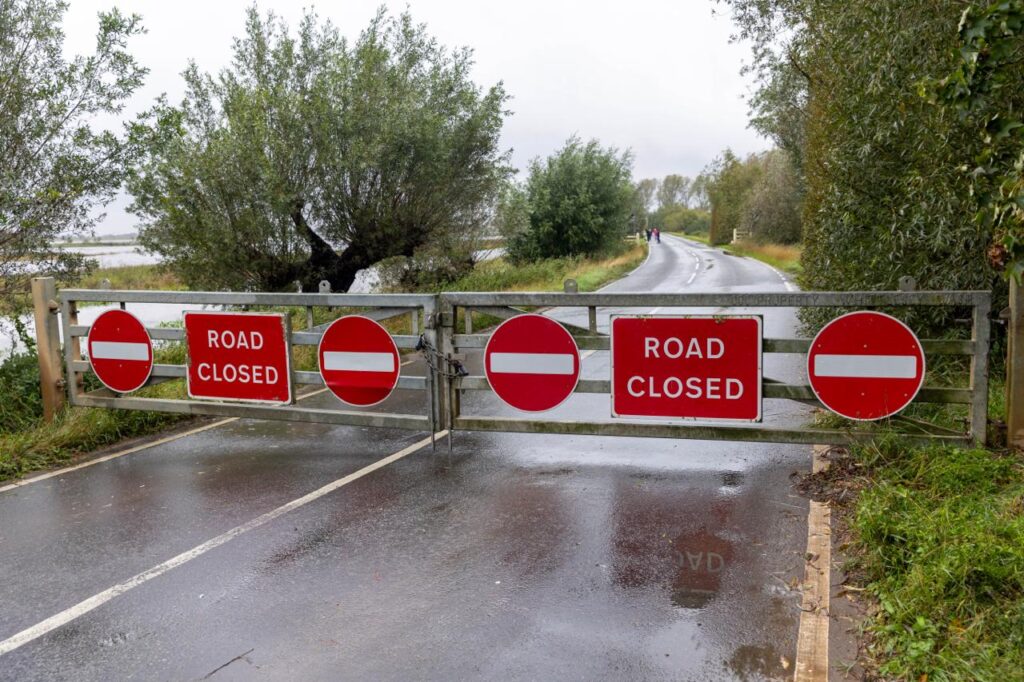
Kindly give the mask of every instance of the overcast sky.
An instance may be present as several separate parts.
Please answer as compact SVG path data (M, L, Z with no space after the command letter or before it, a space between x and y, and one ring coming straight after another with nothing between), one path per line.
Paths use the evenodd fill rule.
M447 46L471 46L475 54L474 80L484 87L504 80L513 114L505 123L502 145L513 150L513 164L522 169L532 157L549 155L573 133L635 152L634 178L660 177L670 173L694 175L727 145L740 154L767 149L768 143L747 127L746 96L750 85L739 73L748 48L728 43L732 24L712 0L574 0L520 0L497 2L482 0L415 0L381 3L377 0L338 0L316 3L261 0L260 10L271 9L296 27L305 4L333 22L344 35L354 39L383 3L397 13L408 7L416 21L426 24L429 32ZM145 109L160 92L178 102L183 92L180 74L190 58L204 71L217 71L229 62L232 37L241 34L247 0L71 0L65 23L68 52L88 52L93 48L97 11L117 5L124 11L141 14L148 33L132 42L131 50L151 72L129 107L129 113ZM133 230L134 217L124 215L121 201L110 207L101 234Z

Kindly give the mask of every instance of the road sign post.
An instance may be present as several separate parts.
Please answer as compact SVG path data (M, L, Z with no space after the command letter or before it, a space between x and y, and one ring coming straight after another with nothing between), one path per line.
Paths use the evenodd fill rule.
M813 340L807 358L807 371L810 384L816 396L828 408L841 416L858 421L870 421L890 417L903 409L914 399L924 382L925 359L921 343L911 329L893 316L871 311L859 311L840 316L824 326Z
M383 401L395 390L400 374L401 359L396 345L389 332L377 322L364 316L350 315L335 320L324 332L318 347L318 360L320 372L326 385L339 400L348 405L359 407L370 407Z
M493 332L485 348L484 359L487 380L498 397L507 404L521 411L540 412L555 408L569 397L578 383L581 363L576 342L564 327L550 318L534 314L522 314L511 318L500 324Z
M133 315L123 310L109 310L99 315L92 325L87 340L87 352L93 371L104 386L117 393L130 393L146 385L153 368L153 352L151 340L145 326Z
M239 313L188 311L184 313L185 334L188 347L187 389L190 398L283 405L293 403L288 315L281 313Z
M710 316L613 316L611 324L612 417L654 417L693 420L760 421L762 398L762 322L759 316L714 317Z

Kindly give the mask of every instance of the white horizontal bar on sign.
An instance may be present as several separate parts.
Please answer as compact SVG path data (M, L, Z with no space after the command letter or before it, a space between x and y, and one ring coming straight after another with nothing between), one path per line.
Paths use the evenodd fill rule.
M395 358L392 353L372 352L329 351L323 354L324 369L334 371L394 372L395 368Z
M490 372L497 373L534 374L555 375L572 375L575 371L575 356L570 354L538 353L504 353L496 352L490 354Z
M94 341L90 344L91 358L96 359L123 360L148 361L150 357L149 345L144 343L98 341Z
M820 377L913 379L917 376L917 357L909 355L858 355L836 354L820 354L815 356L814 365L814 375Z

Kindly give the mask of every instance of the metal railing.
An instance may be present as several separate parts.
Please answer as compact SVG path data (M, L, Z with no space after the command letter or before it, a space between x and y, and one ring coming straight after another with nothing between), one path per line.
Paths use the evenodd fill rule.
M610 337L599 330L599 321L612 312L642 314L654 308L702 309L704 314L726 314L730 308L875 308L953 306L971 309L969 340L922 340L925 356L965 356L971 359L967 387L923 386L914 402L960 405L967 408L966 428L962 432L906 417L893 417L912 431L915 439L955 443L985 443L987 416L990 292L970 291L711 293L449 293L439 294L234 293L65 289L58 294L51 279L38 279L32 282L44 395L59 401L66 383L67 401L76 406L169 412L436 431L453 430L675 438L796 443L841 443L876 438L878 430L657 422L616 418L571 420L526 416L500 417L462 414L463 393L491 390L485 376L463 374L459 356L483 350L490 334L474 330L474 315L505 320L529 309L560 308L586 310L586 324L562 323L583 351L604 352L610 349ZM106 389L85 392L84 377L90 366L81 356L80 339L88 335L89 327L78 322L79 303L130 304L165 303L233 309L296 307L306 308L306 330L288 332L293 346L316 346L326 325L314 326L314 307L353 309L378 321L409 315L409 334L392 335L399 349L420 349L428 359L426 376L401 376L397 387L424 391L423 414L278 406L120 395ZM810 385L763 378L762 397L820 405ZM764 338L763 351L768 354L807 354L812 340L805 338ZM186 365L156 364L147 385L186 377ZM609 394L610 379L580 379L574 392L581 394ZM153 341L183 341L184 329L158 327L147 329ZM318 372L291 370L294 384L316 386L325 384ZM65 338L62 361L57 315ZM47 413L54 414L60 405L48 402Z

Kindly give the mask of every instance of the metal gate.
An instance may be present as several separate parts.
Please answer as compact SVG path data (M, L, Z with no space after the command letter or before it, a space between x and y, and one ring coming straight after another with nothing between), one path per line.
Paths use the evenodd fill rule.
M970 340L922 340L923 349L928 356L969 356L970 366L967 386L960 388L923 386L913 402L966 405L969 415L963 432L903 416L891 418L914 439L964 444L985 442L987 417L990 292L978 291L899 291L889 292L687 293L680 294L632 293L453 293L440 295L440 308L445 327L444 339L450 339L453 353L485 347L487 334L473 334L473 313L506 318L525 312L524 308L553 307L586 310L586 326L565 324L581 350L609 351L609 335L598 332L598 321L613 311L678 308L697 309L706 314L725 315L728 310L742 308L828 308L961 307L970 309ZM462 415L461 392L490 389L482 375L450 378L449 423L454 430L647 437L819 444L843 444L855 440L868 440L878 437L877 429L780 428L767 426L695 425L688 423L655 423L617 419L587 421ZM810 385L792 384L764 377L762 397L794 400L820 406ZM807 354L812 340L806 338L763 338L764 353ZM576 393L610 393L610 380L579 380ZM466 333L455 333L460 316Z
M609 351L610 337L598 329L612 312L641 314L652 309L683 308L721 316L736 308L886 308L950 306L970 310L970 339L921 341L927 356L969 356L969 373L965 387L923 387L914 402L962 405L968 409L962 432L900 415L890 420L913 439L965 444L984 443L987 418L990 292L974 291L723 293L451 293L439 294L236 293L65 289L58 294L51 279L33 280L37 333L44 397L51 395L50 414L64 390L71 405L193 414L438 431L449 430L674 438L819 444L839 444L878 437L878 429L836 429L670 423L620 419L567 420L463 414L463 393L491 389L485 377L466 374L461 359L485 346L490 333L473 329L480 317L506 319L530 310L553 308L576 311L580 323L561 322L584 352ZM273 406L119 395L107 389L84 391L84 376L91 366L81 356L80 341L90 329L77 321L81 304L116 303L123 309L132 304L171 304L239 309L295 307L306 308L306 329L288 332L292 346L316 346L324 330L312 324L314 307L344 308L380 321L408 315L410 334L392 335L399 349L422 351L428 361L425 377L400 377L398 388L423 391L423 413L405 414L382 411L307 408L295 405ZM810 386L763 378L762 397L819 404ZM763 338L765 354L807 354L810 338ZM147 385L186 377L186 365L156 364ZM575 393L608 394L609 379L580 379ZM147 329L153 341L183 341L183 329L158 327ZM318 372L292 371L294 384L315 386L325 384Z

